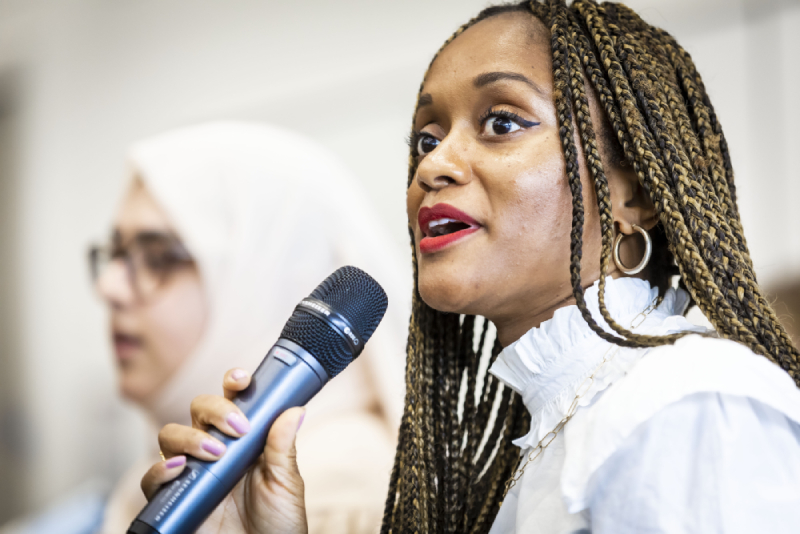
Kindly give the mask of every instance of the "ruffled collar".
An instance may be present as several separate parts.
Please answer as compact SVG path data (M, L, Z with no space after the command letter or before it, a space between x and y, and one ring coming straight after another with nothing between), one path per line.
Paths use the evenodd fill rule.
M625 374L648 350L623 348L604 341L589 328L576 304L558 309L553 318L532 329L501 352L489 372L520 394L532 417L530 431L527 435L514 441L520 448L534 447L566 415L579 387L597 369L590 387L580 399L579 406L589 405L596 395ZM642 334L661 335L687 330L702 331L703 329L688 322L682 315L689 301L688 294L682 290L669 289L659 306L653 309L659 293L644 280L636 278L610 278L606 279L605 299L606 307L618 324ZM599 313L598 297L599 281L585 291L586 304L596 321L608 332L613 332ZM613 350L612 359L597 370L599 363Z

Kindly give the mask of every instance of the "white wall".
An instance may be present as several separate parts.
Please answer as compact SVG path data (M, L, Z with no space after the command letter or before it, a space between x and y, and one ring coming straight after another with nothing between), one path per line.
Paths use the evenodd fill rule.
M18 115L19 161L16 186L17 223L10 258L17 295L17 345L22 396L17 407L27 421L26 479L20 491L26 509L42 505L86 478L116 476L140 450L141 423L136 412L116 399L102 307L91 294L84 256L89 241L103 238L124 184L124 148L135 140L167 128L212 118L250 118L268 120L300 130L332 148L352 167L366 187L400 247L406 247L404 200L407 133L416 90L429 58L449 34L486 4L484 0L329 1L91 0L0 0L0 72L17 72L23 88ZM793 204L800 195L800 177L792 161L800 140L792 127L800 115L793 93L800 80L792 62L800 47L800 14L794 2L745 3L727 0L632 0L627 3L676 35L693 55L705 79L731 145L738 176L741 211L758 270L768 280L800 266L799 212Z

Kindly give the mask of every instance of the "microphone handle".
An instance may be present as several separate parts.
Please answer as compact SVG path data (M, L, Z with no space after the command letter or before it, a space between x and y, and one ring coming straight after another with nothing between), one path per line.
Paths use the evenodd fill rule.
M189 457L183 472L175 480L163 485L130 526L126 534L193 534L217 506L230 492L263 451L268 433L275 419L288 408L305 405L330 379L315 357L294 342L281 338L270 350L253 375L249 386L237 395L233 402L242 410L252 425L250 432L241 438L231 438L212 428L209 433L227 446L226 454L216 462L208 462Z

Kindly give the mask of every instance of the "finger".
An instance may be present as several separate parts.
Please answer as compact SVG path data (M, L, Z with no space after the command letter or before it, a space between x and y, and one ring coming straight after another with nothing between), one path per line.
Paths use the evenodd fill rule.
M192 427L205 430L211 425L229 436L239 437L250 431L250 425L247 419L238 407L231 401L220 396L202 395L192 400L191 407Z
M149 502L156 492L161 486L177 477L184 469L186 462L186 456L175 456L165 461L160 462L152 466L144 476L141 482L141 489Z
M251 379L250 373L241 368L234 368L227 372L223 380L223 389L225 398L231 400L235 397L237 393L243 390L249 386Z
M161 450L166 459L170 459L174 456L187 454L205 461L217 461L225 452L226 448L223 443L201 430L176 424L168 424L159 433L158 439Z
M276 419L272 426L268 435L263 458L263 467L267 481L277 483L296 495L303 496L303 482L297 466L295 443L297 432L302 424L305 414L305 408L296 407L288 410Z

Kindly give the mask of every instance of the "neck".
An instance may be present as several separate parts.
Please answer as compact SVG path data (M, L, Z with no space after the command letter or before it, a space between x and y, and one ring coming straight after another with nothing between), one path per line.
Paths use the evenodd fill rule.
M526 313L516 314L512 316L489 319L495 324L497 331L497 339L504 348L516 341L531 329L537 327L543 322L552 318L556 310L576 303L574 296L570 294L552 303L547 304L544 308L531 306L531 310Z
M551 301L542 305L537 306L535 301L528 299L522 304L526 305L521 312L499 317L489 318L497 329L497 337L501 345L505 347L516 341L532 328L540 327L541 323L552 318L557 310L563 307L576 304L576 300L571 291L571 286L567 286L567 294L562 293ZM614 279L621 277L621 273L615 269L610 269L607 275ZM582 285L584 291L595 283L599 276L591 277L589 282Z

